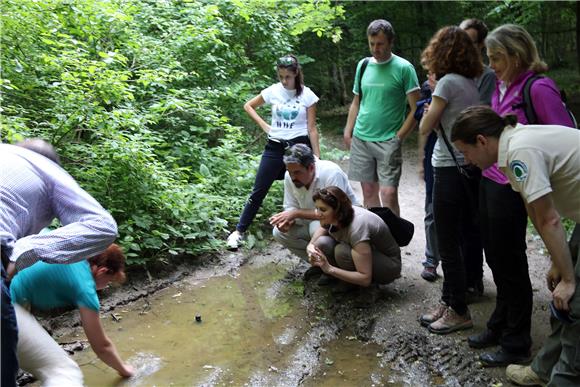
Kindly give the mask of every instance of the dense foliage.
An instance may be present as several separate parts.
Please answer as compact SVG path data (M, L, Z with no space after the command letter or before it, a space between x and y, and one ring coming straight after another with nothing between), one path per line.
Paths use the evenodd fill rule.
M132 263L184 253L193 254L218 248L227 230L232 228L251 188L258 152L253 142L263 145L261 134L242 112L242 103L273 80L275 59L292 50L300 35L308 31L322 37L336 38L338 31L330 22L342 11L325 1L275 3L263 0L246 1L236 0L215 2L142 0L138 2L121 0L4 0L2 12L2 139L11 142L22 137L42 137L53 143L63 158L66 169L113 214L119 224L121 240ZM265 204L264 214L270 214L279 203L280 189L278 185Z
M433 32L442 25L457 23L465 17L480 17L492 26L507 22L519 22L531 30L548 62L577 75L579 3L504 2L346 2L326 0L283 1L259 0L3 0L1 20L1 141L13 142L23 137L42 137L54 144L62 157L65 168L114 215L119 224L120 238L133 265L181 254L195 254L223 247L223 237L233 228L249 192L265 136L244 114L241 104L275 79L274 63L278 56L296 51L305 67L306 82L320 96L323 107L344 106L351 97L352 78L357 60L368 54L365 32L368 22L379 17L391 20L397 32L395 50L418 66L419 54ZM281 187L278 183L268 197L251 233L250 245L261 239L259 225L281 204Z
M525 27L532 35L536 41L542 56L553 70L558 70L552 75L570 92L580 92L580 26L577 21L580 16L580 2L572 1L503 1L336 1L342 6L347 17L337 20L336 25L342 29L342 39L338 42L317 39L314 34L307 33L300 39L299 50L317 59L308 72L309 81L321 95L321 103L329 107L347 104L352 97L352 85L356 64L363 57L370 56L366 36L366 29L370 21L381 18L389 20L393 24L396 34L394 52L413 63L421 78L425 80L425 73L420 64L420 54L433 34L440 28L447 25L456 25L466 18L478 18L485 21L490 30L504 23L516 23Z

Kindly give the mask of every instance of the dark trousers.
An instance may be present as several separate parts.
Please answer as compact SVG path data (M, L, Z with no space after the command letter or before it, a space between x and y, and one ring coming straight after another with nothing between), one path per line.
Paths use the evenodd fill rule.
M487 262L492 272L497 291L496 306L487 324L488 329L499 335L502 348L509 352L526 354L531 346L531 338L530 334L533 297L532 288L528 272L528 265L526 253L526 240L527 212L521 196L511 188L510 184L502 185L484 177L480 184L480 210L481 232Z
M471 179L467 179L461 175L456 167L434 167L433 207L439 254L441 258L444 277L442 296L442 301L453 308L459 314L463 314L467 311L466 296L467 280L466 263L470 263L472 268L478 265L481 271L482 261L482 249L478 221L478 213L477 208L479 183L480 177L476 176Z
M18 333L15 311L11 301L9 289L6 280L6 272L3 264L1 270L2 283L1 306L1 383L2 387L9 387L16 386L16 379L19 368L16 352L17 351ZM4 254L2 247L2 254Z
M256 176L253 189L245 205L236 228L239 232L244 232L249 228L262 204L262 203L274 181L283 179L286 169L283 159L284 151L294 144L301 143L311 146L310 139L306 136L302 136L287 141L277 142L269 140L264 150Z

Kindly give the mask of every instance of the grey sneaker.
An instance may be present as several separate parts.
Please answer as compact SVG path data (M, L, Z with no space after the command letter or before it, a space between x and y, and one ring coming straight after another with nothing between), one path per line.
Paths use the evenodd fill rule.
M470 314L468 309L465 314L461 315L457 313L450 307L448 307L442 317L428 326L429 331L432 333L441 334L447 334L459 330L468 329L473 327L473 325Z
M445 312L448 308L448 306L444 303L440 301L436 307L427 313L420 316L419 320L422 326L426 327L428 326L442 317Z
M539 377L531 368L531 366L527 366L511 364L506 369L506 375L509 380L514 383L518 385L525 386L546 386L546 382Z

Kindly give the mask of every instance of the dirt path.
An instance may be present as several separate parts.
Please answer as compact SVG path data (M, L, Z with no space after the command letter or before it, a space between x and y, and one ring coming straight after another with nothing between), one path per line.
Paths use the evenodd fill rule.
M361 343L367 343L377 349L372 355L374 364L365 368L370 370L362 385L419 385L478 386L508 384L504 376L504 369L484 369L476 359L480 351L470 349L466 342L467 336L482 330L494 305L495 289L489 269L485 268L485 296L470 307L475 326L472 330L441 336L431 334L417 322L418 316L438 301L442 282L429 283L420 278L425 241L423 223L424 184L418 179L415 143L413 138L404 147L405 162L400 190L401 214L415 224L416 234L411 244L403 249L403 276L392 284L341 296L334 296L309 281L304 284L303 306L312 322L309 332L298 339L299 344L284 369L268 372L260 379L250 379L250 385L330 385L324 370L325 354L333 339L346 337ZM283 283L299 280L307 267L276 243L272 243L265 251L226 252L200 258L195 264L188 263L133 276L128 285L104 295L102 305L103 315L110 315L114 309L149 296L159 290L181 281L201 280L224 275L236 276L241 267L272 262L285 262L290 268ZM531 278L534 290L534 311L532 331L535 353L548 331L548 292L544 285L544 276L549 260L539 252L541 245L529 235L528 251ZM68 333L80 323L75 312L42 321L57 338ZM87 347L83 342L73 342L67 346L72 351ZM324 139L340 148L338 138L331 137ZM389 380L381 369L393 370ZM348 161L341 161L342 166L346 167Z

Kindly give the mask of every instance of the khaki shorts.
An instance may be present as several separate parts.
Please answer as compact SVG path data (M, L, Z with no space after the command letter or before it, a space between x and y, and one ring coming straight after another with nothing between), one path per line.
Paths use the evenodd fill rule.
M379 186L387 186L398 187L402 171L402 157L401 142L396 135L387 141L375 142L361 140L353 136L352 140L348 176L350 180L362 182L379 182Z

